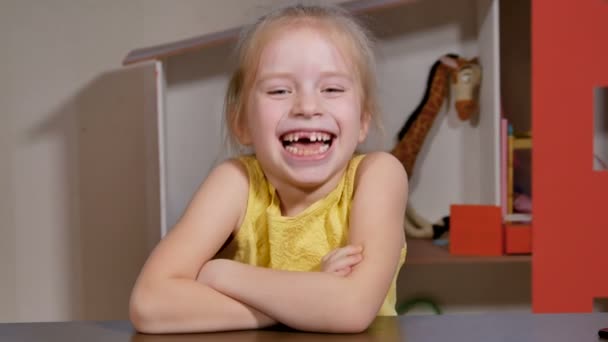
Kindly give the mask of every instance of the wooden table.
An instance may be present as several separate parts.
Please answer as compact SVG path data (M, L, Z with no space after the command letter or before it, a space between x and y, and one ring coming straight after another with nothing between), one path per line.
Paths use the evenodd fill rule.
M392 318L378 318L367 331L361 334L345 335L303 333L283 329L200 334L166 335L144 335L135 333L129 321L82 321L47 323L10 323L0 324L0 342L8 341L31 342L35 341L62 342L80 341L91 342L165 342L224 341L228 342L251 341L398 341L418 342L433 341L467 342L512 341L516 342L533 341L551 342L555 341L574 342L598 341L597 331L601 328L608 327L608 313L578 314L547 314L539 315L515 313L492 313L490 314L471 314L428 316L403 316Z

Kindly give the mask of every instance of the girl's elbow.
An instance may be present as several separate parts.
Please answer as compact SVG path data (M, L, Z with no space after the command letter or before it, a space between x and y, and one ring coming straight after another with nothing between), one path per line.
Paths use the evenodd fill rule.
M367 315L364 310L359 309L359 311L354 311L350 314L344 316L344 317L340 323L340 327L341 333L360 333L366 330L370 326L376 316Z
M129 312L129 319L133 327L137 332L142 333L150 333L149 324L147 318L143 312L136 307L130 305Z
M366 330L371 324L375 318L375 312L372 313L359 302L353 302L352 305L345 305L340 312L335 312L333 316L336 318L332 321L333 330L332 332L339 333L360 333Z
M315 319L312 322L309 318L305 320L285 323L292 328L303 331L314 332L340 334L354 334L364 332L369 326L372 321L367 321L360 315L350 315L342 313L343 314L336 314L333 318Z
M359 333L364 331L369 327L376 317L379 308L375 308L375 303L367 303L361 300L361 297L357 296L352 296L348 302L345 309L345 313L342 315L343 321L341 324L346 333Z
M150 301L151 297L146 295L143 291L134 290L129 301L129 319L135 330L141 333L153 334L154 333L159 333L156 322L154 304Z

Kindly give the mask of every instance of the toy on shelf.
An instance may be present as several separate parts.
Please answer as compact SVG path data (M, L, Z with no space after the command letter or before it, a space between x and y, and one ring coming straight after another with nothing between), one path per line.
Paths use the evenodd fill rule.
M431 310L433 314L438 315L442 315L442 310L440 306L436 302L436 301L430 298L422 297L416 297L405 301L401 303L397 306L396 310L399 315L404 315L416 308L422 307L426 307Z
M525 179L521 179L521 174L519 181L515 180L514 173L516 169L520 169L520 173L524 172L526 178L530 177L529 172L530 165L524 161L525 155L516 156L516 152L522 150L530 151L532 148L532 137L530 132L524 132L520 133L514 132L512 125L508 124L508 137L506 141L508 153L507 159L506 182L506 207L504 211L505 221L511 221L510 217L515 213L523 213L530 214L532 211L532 201L530 196L529 185L525 186L526 182Z
M468 60L453 54L447 54L434 63L430 71L424 96L421 102L410 116L398 134L398 142L391 152L403 165L409 177L411 178L416 159L427 136L449 92L450 86L452 86L455 100L455 107L461 120L468 120L478 112L478 96L481 79L481 68L477 58ZM448 221L445 217L439 223L433 224L416 213L412 206L408 204L405 215L404 228L406 234L411 237L418 238L438 238L449 229Z

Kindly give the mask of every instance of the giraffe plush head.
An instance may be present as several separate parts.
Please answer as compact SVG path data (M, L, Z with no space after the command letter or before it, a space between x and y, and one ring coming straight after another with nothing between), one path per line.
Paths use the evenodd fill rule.
M447 55L440 59L441 63L447 66L452 70L450 78L452 87L454 93L456 110L460 119L464 121L469 119L478 112L479 108L478 102L479 94L479 89L481 81L481 68L477 57L468 60L460 57L454 57Z

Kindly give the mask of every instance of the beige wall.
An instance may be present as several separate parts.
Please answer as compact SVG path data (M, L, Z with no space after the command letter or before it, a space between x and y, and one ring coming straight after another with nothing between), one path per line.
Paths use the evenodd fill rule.
M0 322L11 319L16 309L15 290L15 248L14 244L15 240L15 235L13 209L14 187L13 187L11 166L12 154L12 146L11 125L10 116L2 109L0 109ZM3 92L0 92L0 103L5 107L9 102L9 96ZM0 21L0 32L5 32L3 21Z
M126 306L131 286L147 254L148 242L158 234L152 219L157 208L153 167L155 163L154 146L149 146L150 118L143 117L146 104L143 87L146 68L122 68L119 63L129 50L227 28L252 18L280 0L187 0L175 1L157 0L105 1L83 0L55 0L51 2L28 0L1 0L0 5L0 73L3 79L0 85L0 270L0 321L38 321L72 319L126 319Z
M15 250L14 246L15 236L13 208L14 192L12 177L12 129L12 119L8 111L15 99L6 91L7 76L10 84L12 75L7 74L8 65L5 51L0 58L0 75L3 75L4 82L0 83L0 321L5 321L12 318L16 309L15 292ZM4 6L0 4L0 44L4 45L8 38L10 23L4 19Z

